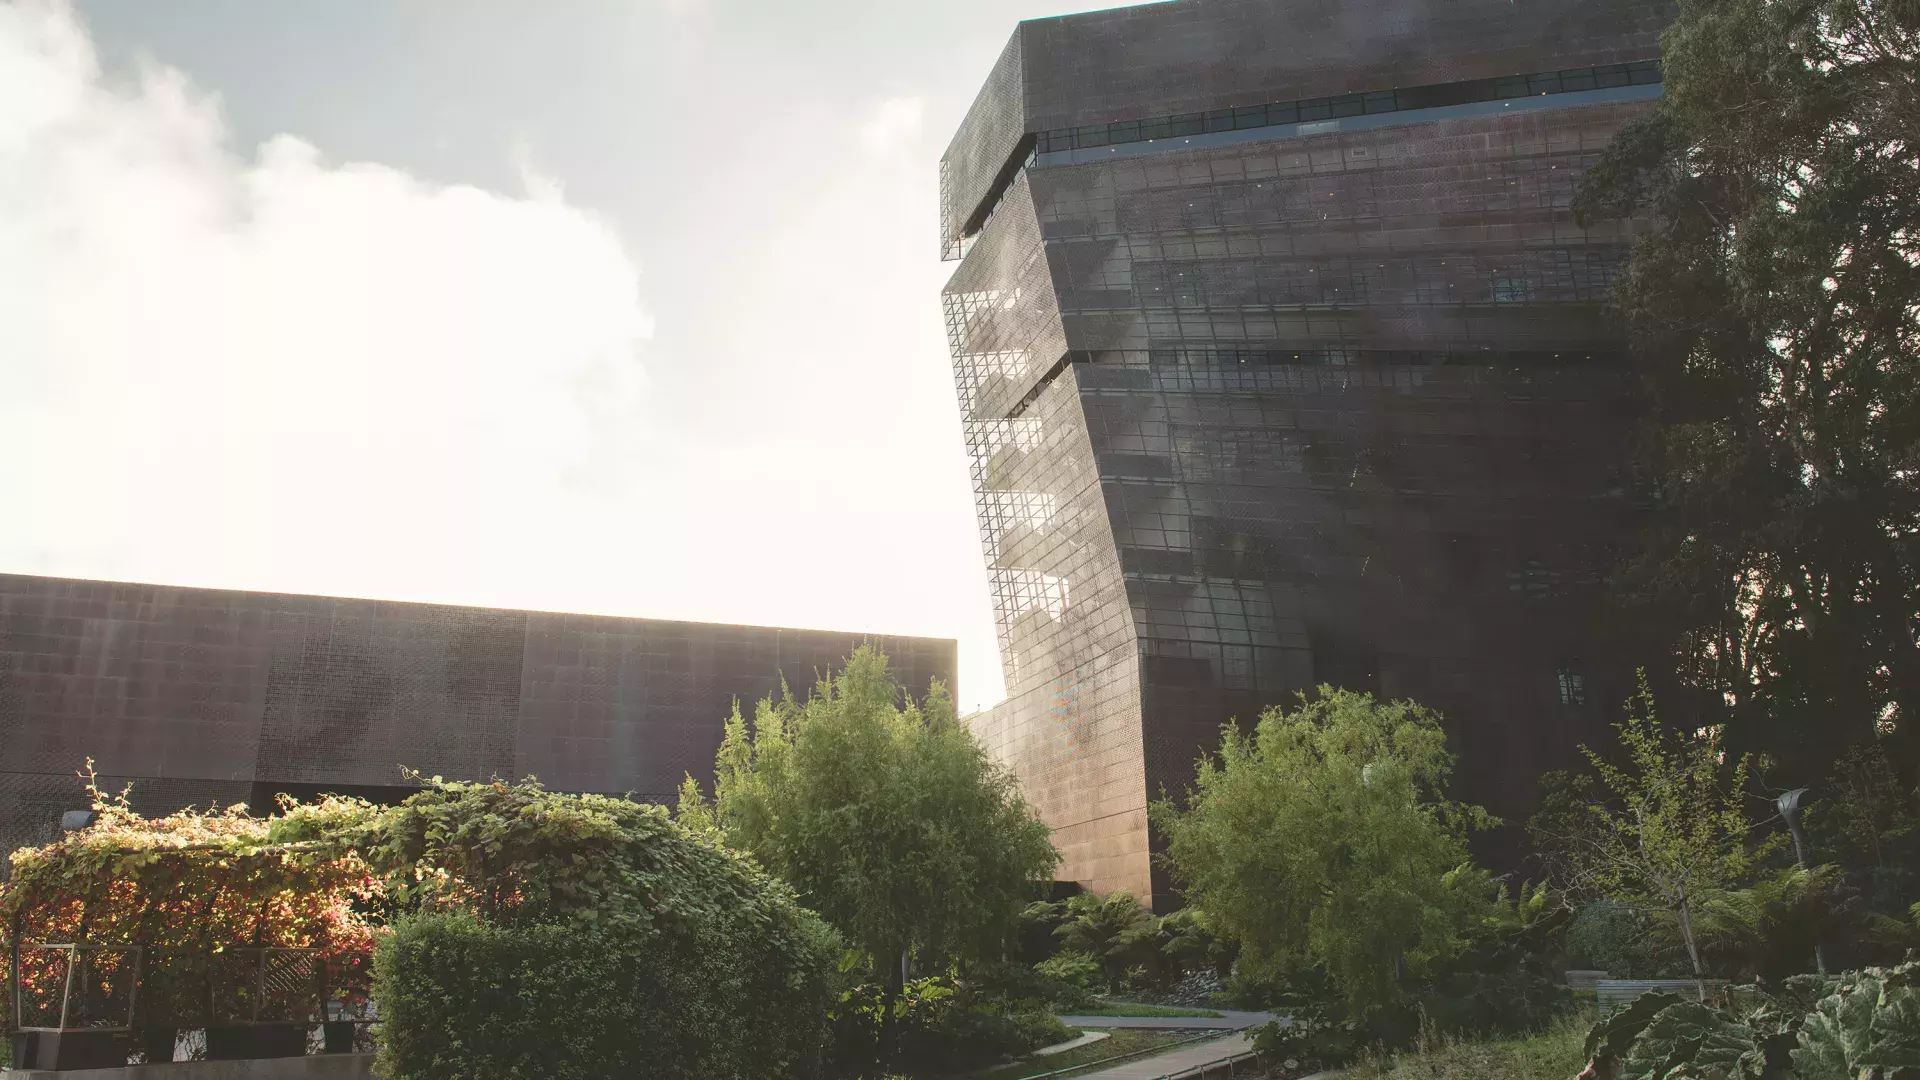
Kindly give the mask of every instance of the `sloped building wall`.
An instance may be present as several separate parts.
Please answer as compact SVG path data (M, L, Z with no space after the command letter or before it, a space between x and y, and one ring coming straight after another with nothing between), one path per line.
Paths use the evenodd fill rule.
M1443 710L1462 760L1460 792L1514 821L1530 812L1539 771L1570 765L1579 743L1604 736L1608 705L1625 697L1634 644L1608 617L1601 578L1631 546L1636 522L1624 467L1636 406L1622 342L1602 303L1632 236L1625 227L1579 228L1569 209L1579 178L1611 136L1658 97L1657 34L1671 13L1667 4L1423 0L1364 3L1187 1L1023 23L956 143L970 152L944 252L964 256L945 294L951 328L960 296L981 309L952 339L1010 699L975 721L1059 831L1066 875L1096 889L1165 895L1150 865L1146 803L1182 791L1221 727L1323 682L1419 700ZM1046 501L1053 542L1004 512L1009 490ZM1030 332L1008 356L974 328L1016 317ZM1000 444L1025 426L1073 435L1011 452ZM1045 618L1010 580L1023 573L1046 583ZM1024 129L1011 133L1008 65L1017 65ZM987 141L1013 155L999 173L979 160ZM1096 486L1104 530L1087 522ZM1517 852L1499 841L1486 854L1499 863Z

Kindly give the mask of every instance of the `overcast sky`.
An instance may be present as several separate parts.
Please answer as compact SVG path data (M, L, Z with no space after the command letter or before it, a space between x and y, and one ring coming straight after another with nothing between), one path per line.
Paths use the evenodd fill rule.
M940 152L1017 19L1080 9L1004 0L903 4L895 0L605 0L271 3L253 0L0 1L0 571L957 637L963 706L990 704L1002 689L937 294L952 266L937 261L936 167Z

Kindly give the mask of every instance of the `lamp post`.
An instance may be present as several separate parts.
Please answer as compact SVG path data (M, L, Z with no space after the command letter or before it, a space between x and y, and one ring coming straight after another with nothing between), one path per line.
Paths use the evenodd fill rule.
M1782 793L1776 799L1776 807L1787 825L1794 847L1796 863L1802 870L1807 868L1806 844L1801 822L1801 801L1806 792L1807 788L1797 788ZM1824 976L1827 972L1824 949L1816 937L1815 950L1816 967L1818 972Z

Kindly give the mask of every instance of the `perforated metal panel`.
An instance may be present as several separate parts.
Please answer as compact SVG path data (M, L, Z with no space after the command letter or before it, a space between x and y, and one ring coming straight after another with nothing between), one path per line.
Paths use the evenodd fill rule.
M782 677L803 694L819 672L838 666L869 635L540 613L0 575L0 848L45 842L57 835L61 813L88 804L76 771L91 756L109 789L131 782L133 806L146 813L263 799L278 790L404 793L400 768L465 780L536 775L550 787L669 799L688 772L708 782L723 723L736 697L747 705L778 691ZM953 688L957 653L953 641L877 636L901 683L921 695L934 678Z
M402 783L401 765L428 775L483 778L512 776L527 616L521 613L437 606L319 599L272 613L273 659L255 776L260 780L376 785Z
M1460 794L1524 819L1539 770L1569 765L1578 743L1604 735L1605 704L1625 695L1629 640L1603 617L1600 580L1635 534L1623 467L1634 407L1623 344L1600 304L1632 237L1620 226L1581 231L1568 209L1580 175L1619 125L1645 109L1651 65L1536 80L1528 73L1652 58L1664 3L1544 4L1190 1L1023 24L1018 35L1028 132L1462 78L1495 82L1386 100L1374 125L1316 134L1295 105L1286 123L1197 150L1126 127L1127 154L1029 158L998 195L943 296L1010 698L973 721L1056 828L1066 875L1101 890L1165 891L1149 869L1145 803L1183 789L1222 726L1322 682L1419 699L1445 711L1462 764ZM1570 670L1595 691L1576 703L1558 690ZM1478 104L1452 113L1396 107L1457 99ZM1535 91L1547 96L1503 110L1497 95Z
M1026 132L1020 32L1016 31L1008 42L940 162L941 258L951 260L961 257L963 239L974 229L968 228L995 193L996 186Z

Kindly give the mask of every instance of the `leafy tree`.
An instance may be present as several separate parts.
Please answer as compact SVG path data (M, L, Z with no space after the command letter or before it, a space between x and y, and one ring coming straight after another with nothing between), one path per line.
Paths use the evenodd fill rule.
M1632 214L1650 224L1614 288L1653 404L1645 458L1659 504L1646 556L1627 580L1678 641L1680 672L1710 707L1724 707L1731 746L1773 753L1791 783L1816 782L1835 753L1880 731L1893 737L1906 768L1916 761L1920 676L1914 613L1920 610L1920 258L1920 7L1911 0L1680 0L1678 18L1663 37L1664 96L1649 115L1621 132L1585 179L1575 209L1587 223Z
M1643 678L1639 692L1628 703L1628 717L1616 726L1628 764L1623 768L1587 747L1583 748L1613 800L1587 804L1592 828L1580 835L1584 845L1575 862L1593 890L1629 905L1665 912L1673 918L1696 977L1705 975L1696 926L1697 905L1704 897L1735 888L1756 864L1755 853L1747 849L1751 827L1740 801L1748 780L1749 760L1743 757L1729 771L1719 727L1704 727L1689 735L1668 736L1657 719L1653 697Z
M1217 931L1241 942L1240 973L1254 979L1315 965L1324 967L1337 993L1355 1015L1399 1001L1398 973L1420 976L1463 947L1465 930L1487 912L1493 889L1484 872L1472 866L1465 843L1466 830L1492 821L1482 810L1446 800L1443 790L1453 762L1436 714L1411 702L1376 702L1371 695L1324 687L1294 710L1269 709L1250 735L1228 724L1218 757L1202 761L1184 809L1165 799L1152 806L1153 821L1168 835L1167 862L1190 903L1204 910Z
M862 646L840 674L824 677L807 700L762 701L750 726L735 708L718 755L715 799L710 804L693 785L683 790L680 819L713 830L796 887L802 899L841 931L889 979L888 995L898 994L905 958L913 952L944 960L988 954L1003 944L1020 911L1058 862L1047 831L1020 797L1011 774L994 762L956 715L952 701L936 683L923 701L904 701L880 651Z
M1808 813L1808 830L1815 850L1827 849L1850 865L1872 868L1877 871L1904 871L1918 853L1915 842L1920 840L1920 804L1913 789L1904 783L1879 740L1854 746L1839 757L1834 772L1818 792L1820 796Z

